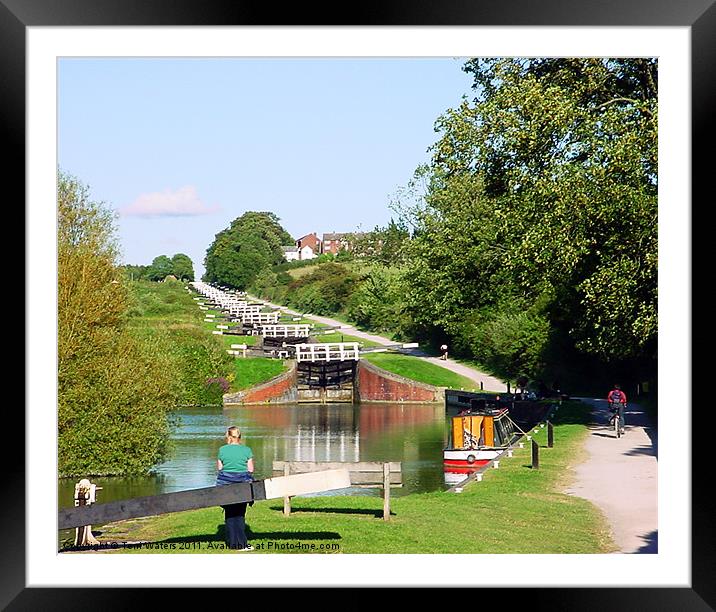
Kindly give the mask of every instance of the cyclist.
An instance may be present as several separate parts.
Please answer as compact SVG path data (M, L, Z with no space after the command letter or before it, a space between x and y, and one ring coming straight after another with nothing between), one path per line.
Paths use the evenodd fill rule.
M621 389L619 384L615 384L613 389L607 394L607 399L612 416L610 420L611 424L617 413L619 414L621 434L625 432L624 428L625 424L624 414L627 401L626 394Z

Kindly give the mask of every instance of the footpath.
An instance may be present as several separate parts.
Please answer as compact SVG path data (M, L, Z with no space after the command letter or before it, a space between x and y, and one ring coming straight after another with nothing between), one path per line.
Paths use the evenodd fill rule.
M649 418L637 404L629 403L625 414L626 434L617 439L607 426L609 414L606 400L574 397L592 406L593 423L584 448L589 458L575 468L576 480L566 493L586 499L601 509L612 529L612 537L620 553L654 554L658 552L658 432ZM506 391L505 383L489 375L450 359L446 360L430 356L417 348L404 352L467 377L491 391ZM390 339L360 331L350 325L350 335L384 345L397 344ZM332 327L346 325L338 320L313 315L302 315L307 318ZM301 315L296 312L284 309L288 314Z
M607 426L609 412L606 400L587 398L575 398L592 405L594 421L584 448L588 454L588 459L575 468L576 480L566 493L587 499L602 510L612 528L612 536L621 553L658 553L658 498L657 494L658 454L658 439L657 430L643 410L636 404L629 403L625 414L626 434L617 439Z
M433 357L418 349L408 349L403 352L449 370L472 380L476 383L476 387L480 388L480 382L484 391L506 391L506 383L483 372L450 359L443 360L438 357ZM396 341L377 335L361 331L352 326L337 320L315 315L303 314L269 302L261 300L270 307L282 309L285 313L306 318L331 327L350 327L349 335L386 346L395 345Z

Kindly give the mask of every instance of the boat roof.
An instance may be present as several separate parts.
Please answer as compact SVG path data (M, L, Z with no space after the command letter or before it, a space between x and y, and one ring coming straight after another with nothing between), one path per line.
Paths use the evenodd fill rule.
M505 415L508 413L508 409L505 407L482 407L478 408L472 408L462 411L456 415L460 417L465 416L491 416L495 417Z

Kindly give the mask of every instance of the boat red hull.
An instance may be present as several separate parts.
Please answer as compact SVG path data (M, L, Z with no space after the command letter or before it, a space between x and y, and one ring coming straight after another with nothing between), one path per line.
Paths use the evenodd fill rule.
M444 460L443 464L446 471L453 471L468 472L484 466L488 464L490 460L476 460L471 463L465 460L450 459L452 460Z

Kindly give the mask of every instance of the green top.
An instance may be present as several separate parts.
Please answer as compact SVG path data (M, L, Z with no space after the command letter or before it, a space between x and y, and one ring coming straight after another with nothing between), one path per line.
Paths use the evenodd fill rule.
M248 471L247 464L248 460L254 457L250 448L242 444L226 444L221 446L218 452L218 459L222 461L223 471L230 472L244 472Z

